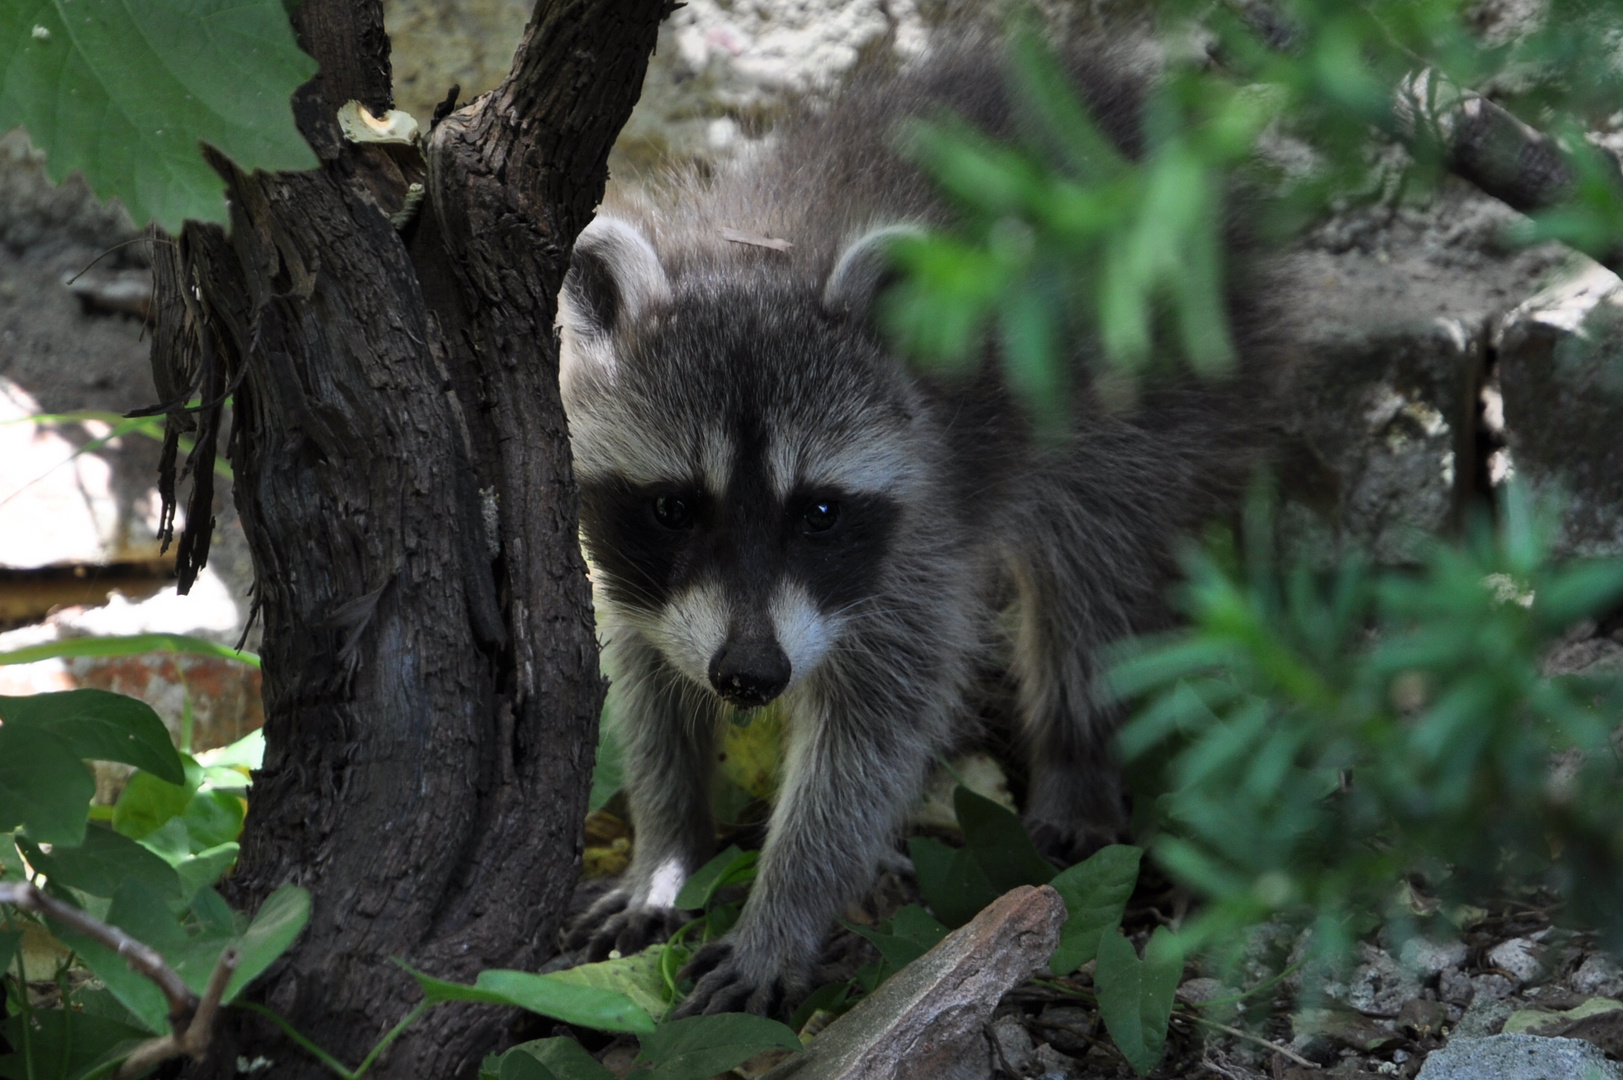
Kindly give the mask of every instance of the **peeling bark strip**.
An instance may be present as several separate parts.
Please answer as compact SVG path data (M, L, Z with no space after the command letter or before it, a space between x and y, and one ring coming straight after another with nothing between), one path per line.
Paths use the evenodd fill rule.
M262 613L267 756L255 784L232 901L249 909L285 880L310 888L315 906L303 939L252 994L335 1057L353 1066L421 997L390 958L463 982L485 967L533 968L547 957L578 866L579 834L602 695L588 587L577 543L576 496L556 378L555 301L573 241L603 194L606 154L637 96L666 0L540 0L505 84L439 123L423 159L342 139L335 113L349 99L382 116L391 105L388 48L378 0L304 0L293 21L322 72L294 96L295 117L323 165L314 173L245 175L214 158L231 187L232 229L189 224L173 247L158 244L160 295L152 361L174 430L197 421L170 400L194 386L212 403L236 386L229 450ZM440 1006L401 1037L375 1071L383 1078L471 1076L500 1039L506 1016L483 1006ZM231 1077L238 1055L272 1058L278 1078L323 1077L322 1067L263 1020L234 1011L223 1018L202 1076ZM411 182L430 179L429 205L403 236L388 221ZM193 488L182 550L206 558L206 489ZM197 454L190 465L193 484L212 467Z

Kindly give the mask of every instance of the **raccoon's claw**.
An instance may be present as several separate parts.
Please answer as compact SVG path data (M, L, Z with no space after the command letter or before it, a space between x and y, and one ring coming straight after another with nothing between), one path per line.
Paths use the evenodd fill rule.
M665 940L692 917L671 907L630 906L630 893L617 891L606 896L585 913L570 930L564 942L566 948L573 950L586 949L586 960L594 962L606 959L616 950L621 955L632 955L657 942Z
M786 986L782 977L774 977L763 983L748 974L738 958L732 943L724 940L707 944L699 949L679 974L680 978L698 978L697 984L684 1001L669 1014L674 1019L698 1015L741 1011L763 1016L772 1016L780 1010L786 995Z

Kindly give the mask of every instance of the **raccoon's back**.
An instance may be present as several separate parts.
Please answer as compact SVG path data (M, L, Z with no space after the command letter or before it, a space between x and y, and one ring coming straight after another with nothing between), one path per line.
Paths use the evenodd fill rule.
M672 171L631 200L614 203L615 214L634 217L644 226L673 276L714 274L740 262L796 277L811 286L822 282L849 241L875 227L900 223L946 225L954 215L927 174L907 152L908 133L913 122L955 119L1000 140L1017 135L1003 43L976 35L943 46L902 73L871 68L859 73L831 104L804 104L759 144L708 176L693 168ZM1140 150L1139 114L1147 73L1122 50L1079 45L1067 52L1066 65L1095 119L1121 150L1135 157ZM759 263L761 249L726 237L740 235L794 245Z

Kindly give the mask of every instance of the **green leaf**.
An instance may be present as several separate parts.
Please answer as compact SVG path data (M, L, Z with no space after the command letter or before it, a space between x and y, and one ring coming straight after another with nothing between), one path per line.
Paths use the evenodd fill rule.
M0 697L0 718L8 727L29 727L48 732L65 742L78 756L96 761L120 761L152 773L173 784L183 783L187 778L167 729L148 703L104 690L65 690L52 694L33 694L27 697Z
M500 1080L550 1080L613 1080L613 1074L595 1059L575 1039L556 1037L528 1042L514 1047L502 1056L498 1067ZM530 1070L531 1065L538 1067L539 1071Z
M728 1070L761 1052L774 1048L801 1049L801 1043L793 1031L777 1021L745 1014L723 1014L690 1017L665 1023L652 1032L640 1037L641 1051L637 1060L638 1064L652 1064L652 1070L645 1074L651 1080L704 1080Z
M879 930L848 924L850 929L872 942L890 968L899 970L928 951L948 934L948 928L919 906L910 904L902 909Z
M71 4L66 0L16 0L0 7L0 131L23 125L46 156L53 181L79 169L101 198L118 197L139 226L153 220L174 234L186 219L227 223L222 180L199 154L199 141L218 147L245 171L309 169L318 162L293 125L291 93L316 73L315 62L297 48L281 0L126 0L117 4Z
M1118 931L1104 934L1099 942L1094 980L1102 1018L1112 1038L1136 1073L1146 1075L1158 1065L1164 1050L1168 1023L1183 965L1182 949L1175 935L1164 927L1158 927L1147 944L1143 961L1139 959L1131 942Z
M1101 849L1086 860L1060 873L1050 883L1065 901L1068 914L1059 943L1048 966L1057 975L1069 974L1095 956L1102 933L1118 924L1138 877L1142 849L1126 845L1112 845Z
M1055 868L1037 850L1020 820L1011 810L959 784L954 793L955 812L966 839L966 849L972 856L997 896L1021 885L1039 885L1048 883L1055 875Z
M0 1056L0 1076L12 1080L44 1079L77 1080L93 1073L99 1065L107 1065L124 1057L140 1042L150 1038L150 1034L112 1019L75 1010L38 1009L33 1012L34 1023L28 1034L28 1044L33 1052L34 1065L29 1066L21 1052ZM24 1016L14 1016L0 1022L0 1033L13 1048L22 1048Z
M209 771L219 768L243 767L252 770L261 768L265 746L263 728L256 729L237 741L226 746L198 753L195 759Z
M187 635L167 633L141 634L69 638L0 653L0 666L29 663L47 659L139 655L154 652L163 652L214 657L242 662L256 668L260 667L259 657L254 653L235 650L208 640ZM110 414L109 421L118 418L116 414ZM46 417L33 417L40 421Z
M57 844L77 844L83 840L95 783L92 773L62 740L47 732L10 723L0 724L0 830L11 830L23 825L36 841Z
M237 841L241 833L246 811L243 798L225 791L209 790L197 792L190 801L183 818L195 850L206 850Z
M159 988L143 975L133 970L117 952L98 941L53 922L51 928L56 937L77 953L80 959L130 1012L135 1021L155 1035L168 1032L168 1003ZM186 943L184 931L166 904L162 895L139 881L132 879L118 887L104 919L166 956L166 960Z
M234 842L220 845L186 857L172 864L182 884L182 896L195 897L198 891L217 884L236 861L240 852L240 846Z
M292 884L284 884L267 897L237 944L240 958L238 966L227 987L223 1000L227 1005L235 1000L249 984L292 945L308 922L311 906L310 894L306 889Z
M956 849L926 836L909 838L908 846L922 894L934 915L949 927L962 926L1001 894L993 887L971 853L964 849Z
M552 973L549 977L561 982L607 990L626 996L656 1019L669 1009L666 982L661 970L662 956L667 946L656 945L631 956L583 965Z
M467 1001L517 1006L568 1023L600 1030L642 1034L655 1029L652 1018L627 995L560 979L555 975L541 975L509 970L490 969L480 972L474 986L447 982L430 977L400 964L418 982L430 1002Z
M87 828L83 841L75 847L56 843L48 854L27 838L19 838L19 842L30 864L57 884L71 887L97 897L112 897L120 885L129 880L139 881L154 889L170 903L183 900L180 881L172 867L164 860L133 840L105 827Z
M117 831L133 839L140 840L156 832L172 820L182 818L204 773L200 767L193 765L186 770L181 782L173 782L141 770L130 777L114 808L112 823Z
M709 904L718 890L728 885L743 883L752 879L759 852L743 851L735 845L730 845L689 877L678 894L673 906L680 910L702 910Z

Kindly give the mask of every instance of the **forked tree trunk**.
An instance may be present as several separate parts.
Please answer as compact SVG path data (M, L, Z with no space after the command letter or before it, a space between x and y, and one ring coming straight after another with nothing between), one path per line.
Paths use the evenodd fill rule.
M230 448L238 505L253 553L262 618L267 757L255 783L231 899L248 909L284 881L310 888L315 909L303 939L251 994L351 1068L420 997L393 957L435 975L468 982L483 967L531 968L548 955L579 865L579 835L602 693L587 582L576 542L576 496L558 391L553 306L574 238L603 192L607 151L637 96L666 0L540 0L505 85L442 121L427 143L427 168L416 151L345 141L335 115L352 98L379 116L391 106L388 46L378 0L304 0L293 22L322 73L295 96L295 116L323 163L315 173L244 176L219 160L231 187L232 229L189 225L174 246L157 245L161 308L153 359L161 393L179 401L195 386L206 408L170 422L198 427L194 496L179 559L186 580L206 556L208 462L221 399L236 393ZM505 1015L489 1006L440 1006L401 1039L376 1072L382 1077L465 1078L500 1041ZM278 1080L329 1075L263 1019L231 1013L199 1075L232 1076L239 1055L269 1057ZM411 225L390 224L416 180L428 195Z

